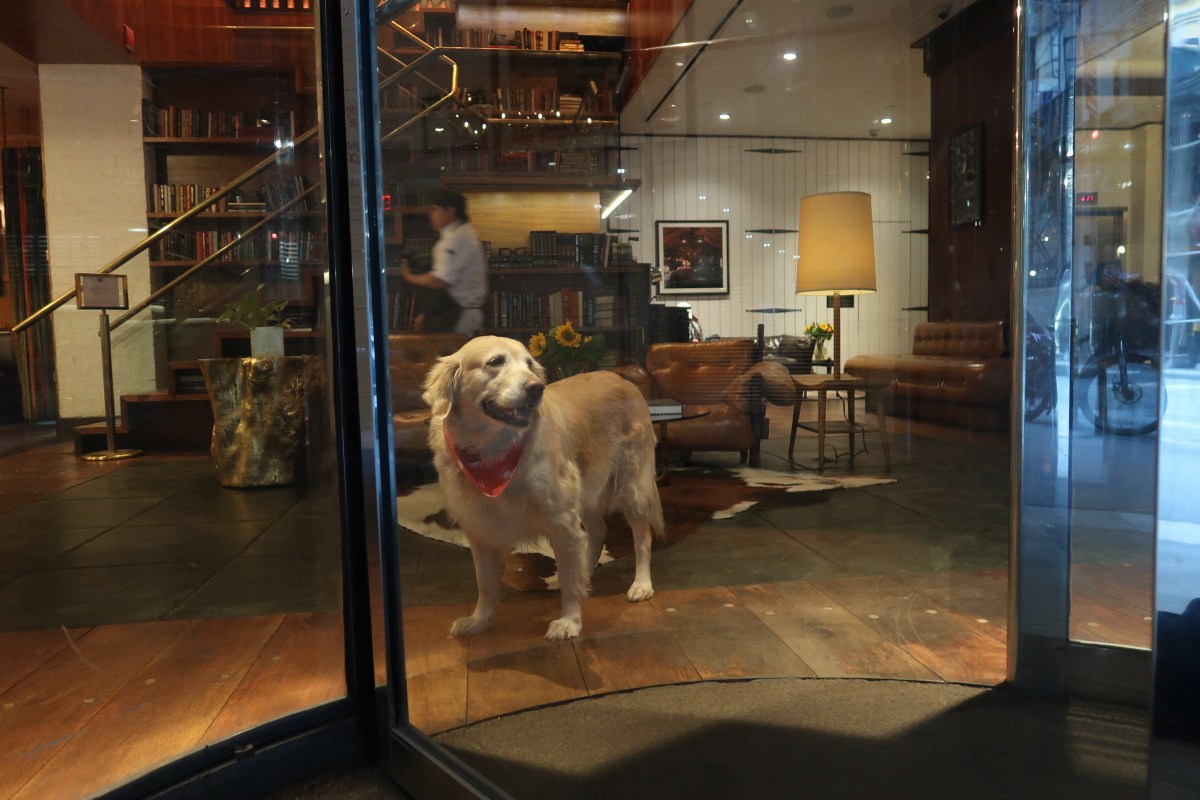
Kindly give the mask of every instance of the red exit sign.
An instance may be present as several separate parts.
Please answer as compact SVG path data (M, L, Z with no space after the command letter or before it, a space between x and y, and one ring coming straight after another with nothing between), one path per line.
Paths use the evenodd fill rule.
M1096 205L1098 202L1098 194L1095 192L1077 192L1075 196L1077 205Z

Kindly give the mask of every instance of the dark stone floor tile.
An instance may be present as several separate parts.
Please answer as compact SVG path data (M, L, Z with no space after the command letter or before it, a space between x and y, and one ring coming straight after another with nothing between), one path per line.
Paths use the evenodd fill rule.
M757 529L743 529L724 532L700 532L671 547L653 554L652 568L655 584L675 589L806 580L845 576L846 572L827 559L783 534L768 527ZM609 573L620 573L626 584L632 576L633 559L625 559Z
M184 519L195 518L210 521L253 520L275 520L290 510L303 496L301 488L294 486L239 489L220 486L214 477L191 487L139 515L129 522L133 525L154 525L169 524Z
M907 489L893 485L880 494L889 501L929 518L949 522L964 521L984 521L1002 523L1007 521L1009 514L1009 499L1007 491L998 492L991 487L960 488L956 490L942 486L936 487L915 486L910 484Z
M238 558L219 568L206 583L172 610L168 617L175 619L200 618L216 616L242 616L277 613L337 610L341 601L341 565L337 559L317 559L301 556L268 556L257 558Z
M116 472L100 476L55 494L56 499L126 498L131 497L152 497L163 499L171 497L211 477L214 471L211 463L173 462L169 466L161 463L138 464Z
M81 627L162 619L185 598L202 586L219 566L214 564L132 565L131 566L37 571L29 573L0 588L0 630L26 630L65 627Z
M340 523L337 517L325 515L317 516L304 516L288 514L270 525L241 555L248 557L255 557L279 555L318 556L327 559L341 559Z
M838 527L827 529L810 529L791 532L792 537L844 569L850 575L879 575L909 572L963 571L1005 565L1008 558L1008 540L1007 527L1003 525L973 525L954 529L936 522L925 530L905 523L867 528Z
M147 526L122 526L115 528L60 556L46 566L52 569L76 567L116 566L129 564L212 563L223 563L235 557L260 535L267 526L267 521L183 522L169 525Z
M814 513L815 506L799 506L788 508L766 510L759 512L763 519L782 530L788 530L895 523L900 522L919 525L927 521L927 517L890 501L885 494L877 496L868 488L829 492L828 501L820 506L820 513Z
M6 533L87 528L108 528L125 523L141 514L159 502L156 498L104 498L63 500L53 497L48 499L22 506L0 514L0 530Z
M84 544L105 532L107 528L51 528L36 530L6 530L0 537L0 564L7 570L13 570L20 573L34 569Z

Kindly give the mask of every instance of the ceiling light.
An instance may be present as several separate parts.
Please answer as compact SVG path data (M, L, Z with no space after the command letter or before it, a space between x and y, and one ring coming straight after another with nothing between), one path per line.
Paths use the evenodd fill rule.
M782 56L784 60L789 61L795 61L797 58L797 54L794 52L785 52Z
M886 125L892 124L893 120L890 116L881 118L880 123Z
M724 120L729 120L730 118L730 114L726 113L723 113L719 114L719 119Z

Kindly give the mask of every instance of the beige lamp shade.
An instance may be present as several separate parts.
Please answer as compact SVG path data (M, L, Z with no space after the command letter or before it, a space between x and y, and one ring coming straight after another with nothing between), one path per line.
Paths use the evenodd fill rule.
M870 195L862 192L835 192L806 196L800 202L796 294L822 295L871 293L876 291L876 280Z

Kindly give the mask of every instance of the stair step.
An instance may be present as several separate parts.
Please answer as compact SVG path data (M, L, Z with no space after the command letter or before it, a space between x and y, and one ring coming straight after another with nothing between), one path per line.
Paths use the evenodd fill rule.
M179 361L167 363L167 380L168 386L167 393L173 396L182 395L208 395L208 390L204 380L199 361Z
M160 451L207 451L210 445L213 422L210 402L207 394L172 394L168 392L151 392L140 394L122 395L120 399L121 412L116 427L116 446L120 448ZM104 421L78 426L74 429L74 443L76 455L107 449L107 427Z

